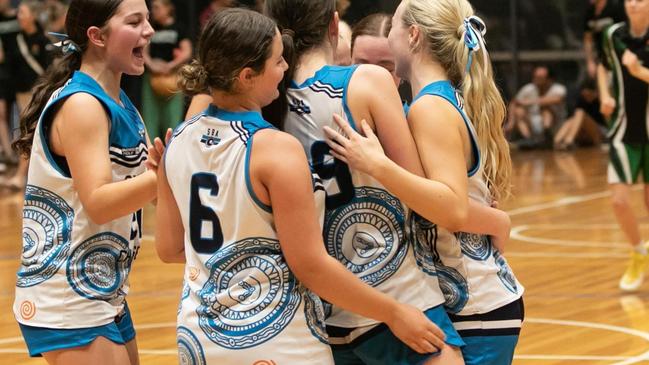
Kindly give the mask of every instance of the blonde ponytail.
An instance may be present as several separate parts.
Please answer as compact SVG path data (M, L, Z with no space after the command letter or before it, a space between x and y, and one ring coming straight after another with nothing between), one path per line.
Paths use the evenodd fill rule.
M504 137L503 126L506 114L505 104L493 78L493 69L482 39L476 40L477 32L484 32L481 22L476 22L473 9L467 0L404 0L405 9L403 18L404 24L418 26L425 38L426 52L445 69L452 85L461 91L465 101L466 112L476 131L485 179L495 200L506 200L511 194L511 160L508 144Z

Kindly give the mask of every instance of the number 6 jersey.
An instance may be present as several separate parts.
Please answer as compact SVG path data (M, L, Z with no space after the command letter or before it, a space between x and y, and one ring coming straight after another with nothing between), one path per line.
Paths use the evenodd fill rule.
M284 259L276 233L271 207L263 204L255 195L250 181L249 164L254 135L257 131L273 127L256 112L229 112L211 105L207 110L178 127L167 149L164 162L168 180L180 212L185 232L184 236L186 260L185 283L178 318L177 339L181 363L186 364L295 364L306 363L331 364L333 361L324 330L324 316L321 301L298 282ZM321 187L313 186L321 201L325 198Z

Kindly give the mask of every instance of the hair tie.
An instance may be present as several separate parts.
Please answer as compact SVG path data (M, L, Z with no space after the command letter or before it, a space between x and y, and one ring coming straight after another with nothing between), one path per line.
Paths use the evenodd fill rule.
M469 51L469 56L466 69L467 75L470 71L473 57L473 52L480 50L482 50L485 60L485 74L487 71L487 56L486 43L484 37L487 31L486 26L483 20L475 15L464 19L464 26L465 30L464 37L464 42Z
M54 32L49 32L48 34L53 36L60 41L53 44L53 45L61 50L64 55L67 55L73 53L79 53L82 49L66 34L58 33Z
M292 38L295 38L295 32L291 29L287 28L283 28L281 32L282 35L286 35Z

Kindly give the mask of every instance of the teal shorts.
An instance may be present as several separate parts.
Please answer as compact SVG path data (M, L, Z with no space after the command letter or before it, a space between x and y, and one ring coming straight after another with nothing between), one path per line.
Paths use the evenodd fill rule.
M38 357L47 352L86 346L93 342L98 337L104 337L118 344L125 344L135 338L136 335L128 306L125 303L124 310L120 315L116 316L114 321L105 325L96 327L72 329L57 329L40 327L36 327L19 324L24 339L31 357Z
M348 345L331 345L336 365L411 365L422 364L432 357L438 356L440 351L428 354L420 354L410 348L396 337L385 324L381 324L361 336ZM426 316L440 328L446 335L446 343L451 346L462 348L465 344L455 329L444 307L441 305L425 311Z

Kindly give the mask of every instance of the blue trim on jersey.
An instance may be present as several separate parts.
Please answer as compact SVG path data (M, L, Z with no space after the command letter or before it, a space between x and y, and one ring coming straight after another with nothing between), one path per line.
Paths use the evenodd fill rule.
M481 156L477 141L477 136L473 135L471 122L463 110L461 106L460 94L458 90L454 88L448 80L442 80L427 85L414 97L410 107L406 110L406 115L417 100L426 95L437 96L447 100L460 114L467 128L471 143L473 156L475 157L475 163L468 172L468 176L472 177L479 169L481 161Z
M167 152L171 144L175 139L178 136L189 126L193 124L199 120L203 117L207 115L207 108L206 110L179 124L173 131L170 140L169 140L161 158L162 160L162 164L164 165L165 171L167 171L166 158Z
M291 80L289 88L300 89L305 88L313 85L316 81L323 80L327 75L334 66L326 65L317 71L315 73L313 76L307 79L299 85L293 80Z
M355 131L359 132L351 112L348 105L348 86L353 74L359 66L358 65L351 66L351 69L345 81L343 95L343 107L348 120L351 126Z
M263 203L258 197L254 191L251 180L249 171L251 151L252 151L252 144L253 136L251 136L246 146L245 167L245 176L247 189L250 196L257 205L265 211L272 214L272 207Z
M76 71L63 87L55 92L41 114L39 121L40 125L41 140L46 157L55 170L65 177L70 178L55 162L47 145L47 139L44 133L44 121L55 116L49 115L55 105L57 105L71 96L78 93L85 93L95 98L102 106L108 115L109 123L109 147L116 147L120 149L138 148L143 143L145 147L145 127L138 112L125 93L121 89L119 97L121 105L108 95L100 85L90 76L80 71ZM138 167L143 160L142 153L133 162L133 156L123 156L117 152L111 153L111 162L124 164L128 167Z
M247 189L251 198L261 208L268 213L272 213L272 207L263 203L255 193L252 184L249 171L253 137L256 132L263 129L275 129L275 127L264 119L260 113L256 111L249 111L233 112L218 108L217 106L211 104L204 113L205 114L224 121L229 121L231 128L239 134L239 137L246 146L245 167L245 176Z
M350 124L354 130L358 130L354 120L347 104L347 94L349 83L354 73L359 65L343 66L325 65L312 76L299 85L295 81L291 81L290 88L297 89L311 88L313 91L326 93L330 98L338 98L342 97L344 110Z
M245 124L246 129L251 132L254 132L260 129L267 128L274 128L270 123L264 120L259 111L230 111L219 108L211 103L204 113L208 115L224 121L231 121L229 122L239 121Z
M66 173L59 165L54 159L51 152L48 143L47 145L48 136L45 135L44 126L44 122L40 122L39 129L41 138L41 142L45 157L53 168L62 176L67 178L71 178L71 174Z

